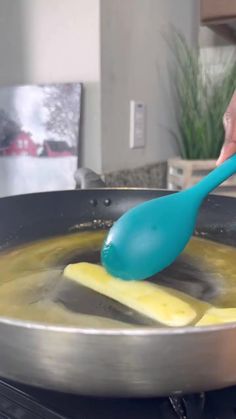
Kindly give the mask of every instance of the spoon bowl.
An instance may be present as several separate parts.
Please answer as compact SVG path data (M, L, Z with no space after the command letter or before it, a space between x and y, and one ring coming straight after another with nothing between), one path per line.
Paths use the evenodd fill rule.
M127 280L142 280L152 276L170 265L184 249L193 234L200 205L208 193L213 190L226 179L236 172L236 154L214 170L197 184L189 189L159 198L154 199L141 204L126 212L113 226L110 230L104 244L101 255L102 262L107 271L114 276Z

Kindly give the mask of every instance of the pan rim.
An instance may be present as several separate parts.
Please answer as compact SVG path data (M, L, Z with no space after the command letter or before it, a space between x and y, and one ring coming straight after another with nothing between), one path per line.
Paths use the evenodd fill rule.
M37 196L53 194L68 193L76 193L80 192L84 193L87 191L99 192L100 191L112 191L116 190L119 191L143 191L149 192L147 191L161 192L163 191L167 194L171 194L181 192L181 190L177 190L177 189L170 190L165 188L162 188L148 187L149 188L141 187L121 186L107 187L96 188L76 189L66 189L49 191L35 192L31 192L23 194L18 194L6 196L1 197L1 201L8 199L10 200L16 198L23 198L31 196ZM207 198L210 197L218 197L223 198L229 200L235 200L235 197L233 197L225 195L221 195L214 193L210 193Z
M181 335L215 333L228 330L236 330L236 321L228 323L215 325L204 326L168 327L157 328L153 327L135 327L130 329L120 328L100 328L68 326L48 324L23 320L18 320L13 318L0 316L0 325L11 326L22 329L32 329L46 332L63 333L82 335L110 336L144 337L157 336L171 336L175 335L177 336Z

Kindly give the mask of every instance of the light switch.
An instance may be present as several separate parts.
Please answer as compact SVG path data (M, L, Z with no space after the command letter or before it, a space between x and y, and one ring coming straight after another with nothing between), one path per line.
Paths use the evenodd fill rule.
M135 148L141 148L145 147L145 136L146 114L146 107L144 103L143 102L131 101L130 104L130 148L134 149Z

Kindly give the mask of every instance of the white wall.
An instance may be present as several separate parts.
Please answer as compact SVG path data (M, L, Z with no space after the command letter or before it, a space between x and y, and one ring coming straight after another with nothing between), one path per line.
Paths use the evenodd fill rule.
M0 84L59 82L79 81L84 83L84 105L82 122L83 144L83 163L100 172L101 159L100 134L100 57L99 18L99 0L0 0L0 54L1 58L0 71Z
M171 53L162 35L168 32L169 24L175 25L179 29L181 29L191 44L196 44L198 36L199 22L199 5L197 0L131 0L127 1L107 0L101 0L101 42L102 112L102 171L106 172L140 166L165 160L176 153L176 148L172 137L166 128L174 128L173 115L173 98L170 93L167 64L171 57ZM129 150L129 103L132 99L144 101L147 105L147 140L145 149Z
M197 40L198 24L199 19L198 0L18 0L0 0L0 84L80 81L84 83L84 92L82 126L82 135L83 147L82 164L100 173L135 167L163 160L176 153L174 141L166 128L173 128L173 99L170 93L167 63L170 59L170 52L163 38L163 32L166 32L170 23L181 29L192 44ZM129 103L131 99L143 100L147 105L147 140L145 150L129 150Z
M210 29L206 27L201 27L200 29L199 36L200 54L203 65L206 66L207 70L211 72L212 77L216 77L222 73L227 65L227 64L232 62L232 60L235 60L236 49L236 45L229 42L222 37L218 35Z

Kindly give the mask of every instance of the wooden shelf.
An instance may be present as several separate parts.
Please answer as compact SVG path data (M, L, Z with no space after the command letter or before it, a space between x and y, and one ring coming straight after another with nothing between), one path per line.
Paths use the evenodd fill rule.
M223 23L236 19L236 0L201 0L201 21L204 23Z
M207 26L213 30L219 35L231 42L236 43L236 0L201 0L201 21L203 25Z

